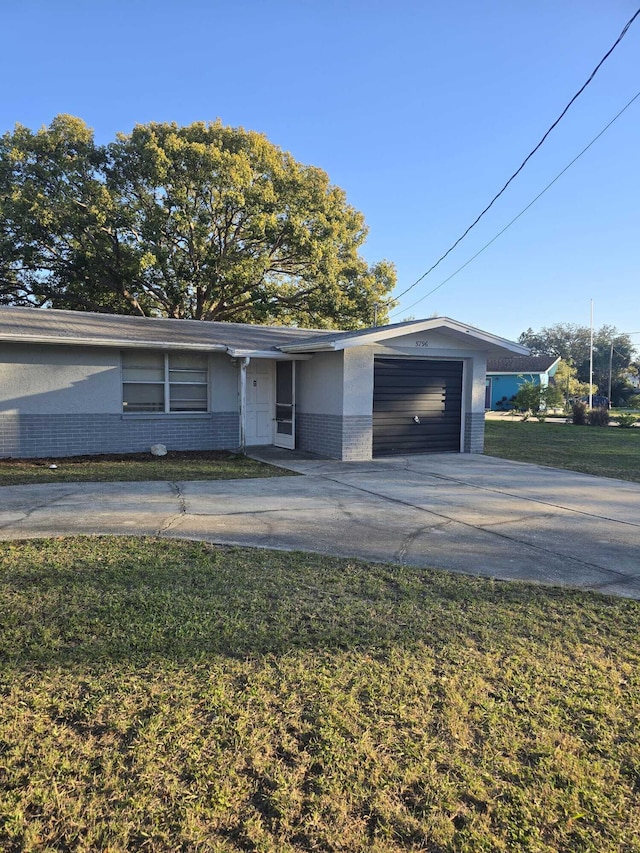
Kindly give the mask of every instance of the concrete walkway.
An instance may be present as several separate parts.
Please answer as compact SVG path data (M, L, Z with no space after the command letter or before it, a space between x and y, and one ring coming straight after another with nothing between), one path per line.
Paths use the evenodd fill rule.
M254 456L291 469L305 476L256 480L35 485L0 488L0 539L12 539L71 534L138 534L193 538L222 543L316 551L329 554L434 567L480 575L572 586L640 599L640 485L475 455L441 454L390 458L363 463L345 463L323 460L300 453L265 448Z

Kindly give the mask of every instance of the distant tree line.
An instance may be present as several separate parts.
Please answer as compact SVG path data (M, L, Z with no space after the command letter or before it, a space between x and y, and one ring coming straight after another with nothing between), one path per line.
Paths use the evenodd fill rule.
M589 327L572 324L555 324L535 332L530 328L519 336L519 342L530 348L533 355L561 356L565 365L556 378L556 384L562 389L573 389L588 393L590 369L590 345L591 333ZM638 375L639 364L635 360L634 348L629 334L619 332L614 326L604 325L593 332L593 382L596 390L603 395L608 395L609 379L611 374L611 399L616 404L622 404L638 391L629 378Z

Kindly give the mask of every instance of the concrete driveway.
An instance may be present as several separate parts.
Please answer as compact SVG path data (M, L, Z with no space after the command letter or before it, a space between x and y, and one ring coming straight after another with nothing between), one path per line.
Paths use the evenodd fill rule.
M70 534L145 534L202 539L213 542L311 551L440 568L505 579L518 579L571 586L640 599L640 485L474 455L442 454L399 457L363 463L345 463L323 460L303 454L267 448L253 456L293 469L304 476L253 480L39 485L0 488L0 539L11 539Z

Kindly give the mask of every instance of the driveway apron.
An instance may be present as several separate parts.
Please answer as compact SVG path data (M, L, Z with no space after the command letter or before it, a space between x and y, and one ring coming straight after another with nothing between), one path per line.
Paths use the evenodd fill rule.
M339 556L396 562L506 579L536 581L640 598L640 485L477 455L446 454L416 455L356 463L335 462L300 453L264 448L252 456L290 469L303 476L248 480L38 485L5 487L0 490L0 539L14 539L73 534L133 534L191 538L226 544L315 551Z

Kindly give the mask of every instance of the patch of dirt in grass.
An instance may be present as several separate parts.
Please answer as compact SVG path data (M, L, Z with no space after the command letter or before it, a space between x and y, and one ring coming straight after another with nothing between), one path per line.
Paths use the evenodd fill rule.
M240 479L280 476L291 476L293 472L257 461L241 454L222 450L195 450L189 451L169 450L165 456L157 457L148 452L70 456L65 457L11 458L0 459L0 486L48 482L173 480Z
M214 461L216 462L234 459L238 455L228 451L186 451L168 450L164 457L156 457L148 452L111 454L84 455L61 457L15 458L11 457L2 459L2 465L23 467L32 465L36 467L47 466L53 464L78 465L93 464L103 462L146 462L151 463L163 459L168 460Z

